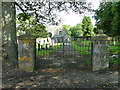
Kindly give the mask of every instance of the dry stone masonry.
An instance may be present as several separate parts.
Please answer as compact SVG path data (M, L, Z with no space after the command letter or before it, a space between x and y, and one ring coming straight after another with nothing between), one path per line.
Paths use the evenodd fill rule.
M99 34L97 35L92 37L93 45L93 50L92 54L93 52L92 57L92 67L93 71L104 69L109 67L109 49L110 39L107 35L103 34Z
M29 72L33 72L35 69L35 64L36 54L35 56L36 52L35 54L36 44L36 37L34 37L28 34L24 34L26 35L19 36L18 39L18 65L20 70L28 71Z

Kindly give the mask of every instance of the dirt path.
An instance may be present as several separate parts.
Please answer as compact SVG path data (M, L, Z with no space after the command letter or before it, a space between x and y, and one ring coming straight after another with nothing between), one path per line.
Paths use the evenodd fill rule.
M10 88L10 87L21 88L34 88L39 90L39 88L118 88L118 72L117 70L109 69L98 71L91 71L91 69L86 63L84 59L84 56L80 55L71 45L70 43L66 43L64 46L64 50L63 50L63 46L57 51L51 55L49 55L41 59L38 56L37 59L37 68L38 68L35 72L31 73L24 72L20 72L16 70L12 70L12 69L7 72L4 72L3 83L3 87ZM64 51L64 54L63 52Z

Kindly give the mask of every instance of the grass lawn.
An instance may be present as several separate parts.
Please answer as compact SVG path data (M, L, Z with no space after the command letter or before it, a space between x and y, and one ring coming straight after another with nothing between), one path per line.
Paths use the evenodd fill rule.
M40 55L46 55L50 54L50 53L55 51L56 50L61 47L62 43L58 43L57 45L49 48L49 50L42 50L38 51L38 47L36 50L36 54L37 56Z
M118 57L118 58L114 60L110 60L110 63L113 64L120 64L120 57Z
M92 47L84 46L86 47L82 46L77 46L81 44L77 43L77 41L73 41L71 42L73 47L80 53L83 55L91 55L91 52L87 50L90 50L91 48Z
M120 42L119 41L115 41L115 45L120 45ZM114 45L114 41L111 41L111 45Z
M72 44L73 47L83 55L92 55L90 54L92 53L87 50L92 48L91 47L87 47L89 45L90 43L90 41L85 41L87 42L82 41L82 42L73 41ZM116 42L116 46L113 46L111 43L110 47L110 51L111 53L116 55L116 54L120 55L120 46L117 45L120 45L120 42ZM118 58L114 59L116 60L109 59L109 62L112 64L120 64L120 57ZM91 58L87 58L86 61L88 64L92 64L92 62ZM85 47L81 46L77 46L79 45L83 45L85 42L86 46L86 47Z
M86 44L84 45L88 46L92 43L91 42L90 40L85 40L87 41L72 41L77 43L79 44L82 45Z
M81 54L84 55L91 55L91 51L87 51L92 49L90 48L92 47L88 47L90 42L90 40L89 42L88 40L85 45L87 46L78 46L80 45L85 43L86 42L83 42L79 43L81 42L77 43L77 41L72 41L74 42L71 42L73 47ZM92 63L92 62L91 58L86 58L85 60L87 64L91 65Z
M117 45L120 45L120 43L118 42L116 42L117 46L111 45L110 46L110 53L114 55L120 55L120 46ZM113 60L112 59L111 57L110 59L110 63L113 64L120 64L120 57L117 58Z
M110 52L113 54L120 54L120 46L116 46L110 45Z

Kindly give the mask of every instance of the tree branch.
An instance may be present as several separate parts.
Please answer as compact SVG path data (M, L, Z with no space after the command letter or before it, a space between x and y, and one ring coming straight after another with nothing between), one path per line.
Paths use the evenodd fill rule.
M24 14L25 12L25 10L16 2L15 1L15 5L19 7Z

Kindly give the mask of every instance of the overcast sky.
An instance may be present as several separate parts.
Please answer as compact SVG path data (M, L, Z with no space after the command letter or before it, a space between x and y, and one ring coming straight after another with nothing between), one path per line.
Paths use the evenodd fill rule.
M71 14L67 14L67 16L65 12L62 12L60 13L59 14L62 19L61 25L62 24L67 24L73 26L74 26L82 21L82 20L84 16L82 15L78 15L72 12L69 13ZM89 0L89 3L90 1L93 5L93 9L97 9L99 6L99 1L97 0ZM89 14L91 15L86 14L85 16L90 16L92 21L93 25L95 24L95 19L91 17L95 15L93 14Z

